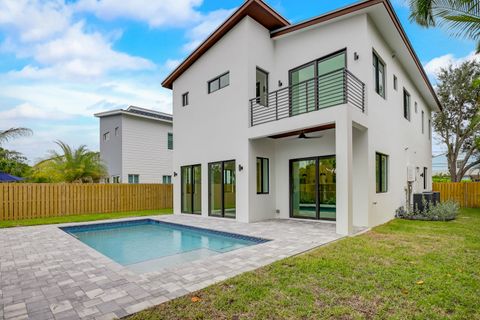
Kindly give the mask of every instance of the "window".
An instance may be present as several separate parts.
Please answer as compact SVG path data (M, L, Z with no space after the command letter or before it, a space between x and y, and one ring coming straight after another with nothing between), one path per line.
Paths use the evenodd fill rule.
M138 184L139 182L139 175L137 174L129 174L128 177L128 183L131 184Z
M163 175L162 180L163 184L171 184L171 175Z
M105 134L104 132L103 139L105 141L109 141L110 139L110 132L106 132Z
M423 175L422 173L423 179L423 188L424 190L427 189L427 181L428 169L429 168L425 167L423 169Z
M396 76L394 74L393 76L393 84L394 90L397 90L398 86L398 80Z
M236 164L234 159L230 161L223 161L211 163L208 164L209 198L209 215L212 216L235 218L236 216Z
M187 93L182 94L182 106L187 106L189 103L189 92L185 92Z
M257 194L268 194L269 192L269 159L265 158L257 157Z
M418 105L416 101L415 100L414 107L415 113L418 113Z
M374 72L375 90L378 94L384 98L385 98L385 65L374 52L373 54L373 64Z
M378 153L376 153L376 192L379 193L384 193L388 191L388 156L384 154Z
M112 178L112 182L115 183L120 183L120 177L118 176L113 176Z
M214 79L209 81L208 84L208 93L212 93L229 85L229 72L219 76Z
M119 134L119 127L115 127L115 136L118 136Z
M421 131L423 135L424 133L424 112L422 109L421 116Z
M105 178L104 181L107 185L108 184L110 183L110 179L109 178Z
M201 165L191 165L187 166L181 166L181 213L201 214L201 193Z
M167 146L169 150L173 150L173 133L168 133L168 140L167 142L168 146Z
M404 88L403 93L403 108L404 118L410 121L410 95Z

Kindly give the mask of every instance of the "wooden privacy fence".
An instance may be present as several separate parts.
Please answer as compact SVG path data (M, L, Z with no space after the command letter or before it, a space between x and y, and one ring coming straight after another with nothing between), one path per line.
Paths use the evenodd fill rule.
M433 182L433 190L440 192L441 201L452 200L459 203L460 207L471 207L473 208L480 207L480 182Z
M0 183L0 220L11 220L28 219L80 214L117 212L126 211L153 210L173 207L173 192L172 185L162 184L33 184L29 183L7 184Z

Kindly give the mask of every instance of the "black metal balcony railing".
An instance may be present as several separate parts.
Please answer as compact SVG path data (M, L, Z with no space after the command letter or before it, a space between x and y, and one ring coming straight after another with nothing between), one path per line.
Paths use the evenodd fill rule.
M264 96L254 98L250 100L250 112L251 126L269 122L325 108L341 104L349 103L364 112L365 92L365 84L346 69L342 68L303 82L271 92Z

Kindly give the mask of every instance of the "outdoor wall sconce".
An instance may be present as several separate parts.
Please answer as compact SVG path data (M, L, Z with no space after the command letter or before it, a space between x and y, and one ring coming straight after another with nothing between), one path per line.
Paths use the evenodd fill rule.
M357 52L354 52L354 59L356 62L359 58L359 56Z
M239 171L243 171L243 167L240 163L238 166L238 169Z
M278 82L278 87L282 87L283 85L282 81L280 79Z
M175 178L178 174L176 173L178 172L175 172L173 174Z

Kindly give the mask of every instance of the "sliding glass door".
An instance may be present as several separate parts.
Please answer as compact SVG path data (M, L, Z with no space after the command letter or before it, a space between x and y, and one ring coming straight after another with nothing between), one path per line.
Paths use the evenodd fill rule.
M212 163L209 164L209 215L212 216L236 218L236 172L235 161L224 161Z
M326 157L316 157L292 160L290 162L290 194L291 209L290 216L296 218L336 220L336 184L335 161L335 156L328 156Z
M184 213L201 214L201 165L193 165L191 166L185 166L181 167L181 212Z

